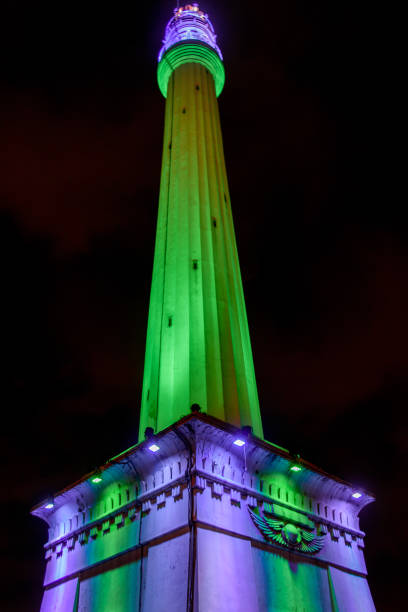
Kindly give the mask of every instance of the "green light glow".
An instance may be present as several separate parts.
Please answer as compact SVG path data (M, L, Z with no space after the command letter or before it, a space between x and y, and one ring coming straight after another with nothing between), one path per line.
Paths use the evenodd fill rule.
M210 47L201 42L190 43L182 42L171 47L162 58L158 65L157 74L158 82L160 90L164 97L167 98L168 83L171 75L175 69L184 64L189 63L197 63L203 65L212 75L214 79L216 95L218 97L222 91L225 81L225 73L223 63L215 51Z
M297 465L292 465L290 468L291 471L298 472L302 471L303 468Z
M92 478L92 482L96 484L102 482L102 478L100 476L96 476Z
M267 611L287 611L304 610L308 612L314 612L331 611L335 609L331 603L330 592L327 569L310 564L300 563L294 559L290 559L264 551L257 550L254 555L254 565L257 578L262 585L267 584L264 588L259 590L259 609ZM358 610L358 604L355 609Z
M170 49L162 59L162 69L168 70L168 80L159 206L148 324L139 436L142 441L147 426L158 432L188 414L193 404L200 404L201 411L241 428L245 425L252 426L255 437L263 437L257 389L229 195L216 90L216 80L204 62L190 61L192 56L183 56L176 69L171 54L191 48L191 52L200 52L222 65L216 53L202 45L185 43Z
M122 456L126 454L137 446L137 444L135 444L130 447L126 449L127 450L121 452L109 459L109 462L111 462Z
M289 450L283 447L271 442L267 441L267 445L268 444L273 447L283 451L287 453L289 453Z

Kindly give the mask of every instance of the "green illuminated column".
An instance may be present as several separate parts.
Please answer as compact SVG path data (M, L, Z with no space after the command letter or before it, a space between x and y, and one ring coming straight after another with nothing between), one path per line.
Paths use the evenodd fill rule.
M205 45L189 41L177 45L165 53L159 65L158 75L160 88L166 97L164 139L158 219L147 337L139 438L143 440L144 430L149 426L158 432L188 413L193 402L199 404L202 411L238 426L251 425L255 435L262 437L262 428L251 347L231 210L216 93L222 89L224 73L222 63L215 51Z

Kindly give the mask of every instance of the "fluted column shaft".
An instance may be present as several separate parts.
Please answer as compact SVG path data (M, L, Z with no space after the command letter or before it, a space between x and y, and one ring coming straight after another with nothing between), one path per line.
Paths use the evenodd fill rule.
M189 412L191 404L198 403L203 411L238 426L251 425L256 435L263 436L251 348L230 204L218 108L213 77L202 64L187 63L175 69L168 83L158 221L148 326L140 428L140 439L147 425L158 431L170 425Z

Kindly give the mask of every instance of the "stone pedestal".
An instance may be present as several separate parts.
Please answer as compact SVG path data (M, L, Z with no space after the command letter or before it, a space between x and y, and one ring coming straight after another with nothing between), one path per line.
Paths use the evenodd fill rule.
M375 610L367 583L363 549L364 535L359 528L358 512L373 499L367 493L358 499L352 499L353 487L302 461L299 473L289 469L299 460L283 449L251 436L245 438L242 431L207 415L198 414L186 417L153 438L159 449L155 454L150 450L151 440L140 444L101 467L101 483L94 484L90 475L56 495L52 510L39 506L32 511L49 523L49 540L45 547L47 563L44 584L45 590L41 612L135 612L179 612L183 610L202 612L340 611L355 612ZM280 544L264 534L253 519L250 511L275 525L290 525L323 544L317 553L303 552L286 541ZM233 442L243 437L246 445L238 447Z

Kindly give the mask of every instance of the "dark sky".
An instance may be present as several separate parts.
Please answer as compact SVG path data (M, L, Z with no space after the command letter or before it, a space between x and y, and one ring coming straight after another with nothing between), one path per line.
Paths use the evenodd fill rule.
M407 217L383 187L379 150L384 129L382 85L377 73L381 54L368 16L373 6L348 2L282 0L241 6L238 2L209 0L202 4L214 23L225 58L226 82L220 105L226 160L266 438L290 449L332 473L373 491L378 501L362 512L361 527L367 532L366 553L371 588L379 610L403 610L403 571L407 544L405 489L402 480L408 437ZM156 83L156 54L174 2L105 2L2 0L0 11L0 211L1 221L4 382L1 437L3 534L2 539L2 611L38 610L41 594L46 526L29 515L30 506L136 442L160 172L164 103Z

